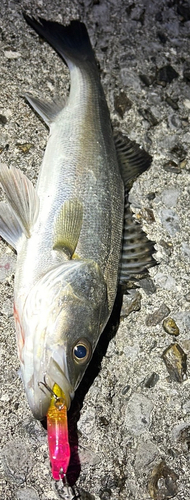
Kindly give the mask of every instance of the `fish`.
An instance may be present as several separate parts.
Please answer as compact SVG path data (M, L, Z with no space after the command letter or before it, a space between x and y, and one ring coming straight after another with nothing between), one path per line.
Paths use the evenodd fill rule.
M154 256L154 242L149 241L138 222L134 219L128 200L128 192L133 181L151 165L151 156L119 131L113 131L108 108L100 78L100 73L85 24L75 19L65 26L59 23L41 18L37 19L24 14L25 20L58 54L70 70L70 91L66 103L61 97L52 102L34 97L29 92L25 97L30 106L39 114L49 128L50 132L36 187L20 169L2 164L0 168L0 182L7 200L0 203L0 236L17 251L14 293L14 314L18 351L23 382L29 406L35 418L41 420L47 415L50 406L53 388L57 386L63 395L68 409L90 361L99 339L111 315L118 288L130 279L143 274L156 263ZM51 391L46 390L45 379Z

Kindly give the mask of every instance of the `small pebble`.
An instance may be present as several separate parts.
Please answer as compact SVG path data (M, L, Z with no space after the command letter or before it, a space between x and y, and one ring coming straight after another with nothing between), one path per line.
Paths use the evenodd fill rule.
M182 445L181 446L183 453L188 453L190 450L190 424L185 422L183 422L178 425L175 426L172 431L172 436L173 440L177 442L178 445Z
M139 77L140 79L143 83L144 84L148 87L153 83L153 77L150 77L144 74L139 74Z
M180 230L179 218L177 214L174 210L168 208L164 208L159 210L159 215L161 222L166 230L170 236L175 236L177 231L178 233Z
M178 336L179 334L179 329L172 317L167 317L163 322L163 327L164 329L168 334Z
M186 61L184 65L183 75L184 79L188 82L190 81L190 62Z
M181 247L183 253L186 258L190 259L190 247L186 242L182 242Z
M155 340L150 344L149 349L149 353L151 353L151 351L155 349L157 346L157 341Z
M157 36L160 41L163 45L165 45L167 41L168 40L166 36L162 31L158 31L157 34Z
M153 281L150 277L145 277L147 278L142 278L140 281L140 285L143 290L144 290L147 295L151 295L156 292L156 287Z
M169 96L166 96L165 100L167 104L171 106L173 110L174 109L176 112L179 108L177 102L178 101L173 99Z
M174 145L170 150L170 152L176 156L180 161L185 160L183 159L187 156L187 152L186 150L181 143L178 143Z
M189 21L190 19L190 7L189 2L181 2L183 3L178 3L177 8L177 12L181 17L181 21L184 22Z
M140 213L135 216L139 219L142 219L146 221L147 223L151 224L156 221L155 220L154 214L152 209L147 208L143 208Z
M190 329L190 312L189 307L187 310L183 311L176 311L175 314L176 319L177 323L178 324L180 329L187 333L189 333ZM187 341L189 338L189 334L187 337Z
M80 420L78 424L78 430L85 433L87 436L89 435L93 432L95 421L95 410L94 408L90 408L86 413L84 410L84 412L81 416Z
M165 171L177 174L181 173L181 169L179 165L175 162L172 160L170 160L166 162L163 166L163 168Z
M177 485L178 475L171 469L166 465L165 460L156 465L151 474L148 486L149 493L151 497L155 500L163 500L168 499L174 497L177 493Z
M182 405L183 412L186 414L189 414L190 416L190 399L188 398Z
M171 207L176 207L177 201L179 197L180 193L179 190L172 188L171 189L167 189L162 192L161 196L162 202L166 205L164 206Z
M142 297L140 293L137 291L132 291L126 295L124 295L123 300L123 302L120 316L121 318L125 318L133 311L139 311L141 308L141 301Z
M151 314L149 314L146 318L146 325L149 326L155 326L161 322L166 315L167 317L170 312L170 309L163 303L162 305Z
M25 487L23 488L19 488L16 493L16 499L19 500L39 500L39 496L36 490L30 487Z
M79 496L80 500L95 500L95 496L91 494L87 491L86 491L82 488L80 488L79 492ZM68 500L72 500L76 497L73 497L73 494L71 490L71 495L68 499ZM66 495L66 490L65 493ZM66 496L65 498L67 498Z
M0 114L0 123L1 125L5 125L7 123L7 119L4 115Z
M166 289L164 290L169 290L173 291L176 290L176 282L174 278L168 273L168 274L161 273L157 273L154 279L157 285L161 288ZM170 311L169 311L167 315L166 316L168 315Z
M190 109L190 99L184 99L183 103L186 108L189 109Z
M172 66L168 64L169 65L164 66L158 70L157 77L157 83L163 84L164 83L170 83L174 80L172 79L178 78L179 75Z
M138 446L136 453L135 463L134 465L137 472L137 473L141 470L146 470L147 466L155 460L155 459L158 454L158 450L155 444L149 440L146 441L145 442L143 438L142 440Z
M128 431L134 436L138 436L142 434L148 430L151 424L151 415L153 408L153 403L146 397L142 394L138 393L133 393L129 400L126 408L125 419L125 426Z
M149 108L145 109L139 108L139 112L143 117L146 120L150 123L150 125L154 126L158 125L159 121L158 116L157 118Z
M123 68L121 68L121 73L120 71L121 76L121 80L124 87L129 87L127 88L133 89L137 92L141 92L142 90L137 73L135 73L137 72L129 69L130 68L125 67Z
M112 495L111 490L110 488L105 488L101 490L100 495L100 499L103 500L108 500L110 499Z
M122 119L126 111L130 110L132 106L132 103L124 91L121 91L119 95L115 96L114 101L114 105L115 109L120 116Z
M173 246L172 243L168 242L164 241L166 240L161 239L159 243L164 249L167 255L170 256L171 256L173 250Z
M135 6L135 2L134 5L134 6L131 12L131 19L137 21L139 21L142 25L144 22L144 17L145 9L142 4L142 6Z
M17 143L16 146L18 150L25 154L27 154L33 146L33 144L31 143L26 143L20 144L22 143Z
M185 300L188 302L190 302L190 292L188 292L185 297Z
M129 384L125 386L122 391L122 395L124 395L128 393L130 389L130 385Z
M146 388L150 388L155 386L159 379L159 375L157 373L153 372L150 377L146 380L145 384L144 384Z
M181 169L185 168L187 164L187 160L185 159L183 160L179 163L179 165Z
M149 192L147 195L147 199L150 201L154 200L156 195L155 192Z
M105 418L107 417L102 416L100 417L99 418L99 422L102 427L104 427L108 426L110 422Z
M172 114L168 116L168 122L169 126L172 130L176 128L180 128L181 126L181 122L179 118L176 114Z
M5 49L4 54L7 59L19 59L17 58L21 57L21 53L19 52L14 51L10 50L6 50Z
M163 351L162 357L165 363L167 369L170 375L172 380L182 383L186 378L187 364L187 356L186 354L180 346L179 344L175 343L173 344L172 344Z

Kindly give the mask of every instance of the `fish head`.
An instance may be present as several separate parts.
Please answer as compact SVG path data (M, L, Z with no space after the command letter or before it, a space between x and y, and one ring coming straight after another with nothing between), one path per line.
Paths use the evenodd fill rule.
M94 350L108 318L106 284L98 265L92 261L83 262L79 260L73 260L54 269L36 283L26 299L22 317L22 328L24 332L24 342L20 356L22 375L29 404L36 419L43 419L47 413L51 398L51 391L55 383L61 388L65 395L67 409L92 357Z

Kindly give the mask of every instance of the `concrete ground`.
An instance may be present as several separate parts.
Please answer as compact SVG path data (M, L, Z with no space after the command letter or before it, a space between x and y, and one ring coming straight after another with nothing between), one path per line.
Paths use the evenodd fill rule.
M1 469L0 500L54 500L58 498L78 498L82 500L137 500L164 499L190 500L190 470L189 459L190 437L190 293L189 282L190 260L190 173L189 152L190 134L189 125L190 103L190 3L182 0L93 0L53 0L2 0L0 6L0 160L23 170L35 184L49 132L21 97L25 91L51 99L56 95L66 96L69 86L68 71L59 58L26 24L22 16L23 9L31 14L66 23L77 18L86 23L100 66L102 81L114 125L140 144L153 156L152 166L133 186L130 197L133 209L149 237L156 242L157 258L160 264L150 271L150 280L145 279L138 291L132 290L124 299L119 323L121 300L119 295L111 324L103 335L91 365L78 391L69 414L70 440L72 447L72 458L68 473L70 487L68 492L52 479L49 464L46 432L40 422L34 420L27 403L19 373L13 316L13 291L16 254L0 239L0 320L1 354L0 372L1 380Z

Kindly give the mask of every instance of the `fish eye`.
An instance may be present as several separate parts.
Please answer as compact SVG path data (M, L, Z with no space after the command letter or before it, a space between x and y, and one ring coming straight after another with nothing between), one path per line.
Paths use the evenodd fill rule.
M92 352L91 346L87 339L81 338L83 339L79 339L73 348L73 357L75 361L78 364L83 364L90 360L91 354L91 350Z

